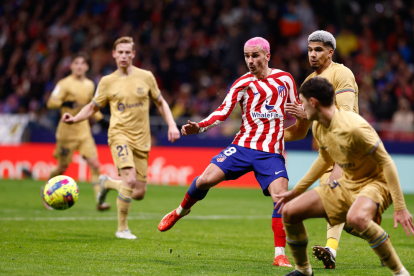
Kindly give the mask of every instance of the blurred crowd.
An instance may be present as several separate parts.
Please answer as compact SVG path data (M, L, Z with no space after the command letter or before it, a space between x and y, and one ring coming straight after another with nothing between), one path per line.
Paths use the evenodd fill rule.
M390 127L397 131L410 132L414 126L414 5L412 1L394 0L385 1L309 0L274 1L258 0L127 0L115 1L101 0L67 1L37 0L4 0L0 6L0 113L28 113L44 127L53 129L59 114L47 111L45 104L57 81L70 73L69 67L72 53L83 51L89 53L91 58L88 76L97 84L101 77L117 69L111 54L113 42L121 36L132 36L137 46L137 54L133 65L152 71L176 119L188 117L198 120L206 116L222 102L230 85L240 76L248 71L244 62L243 51L244 42L251 37L260 36L268 39L271 46L271 67L291 72L298 87L312 71L307 60L307 37L313 31L323 29L333 33L337 40L337 49L332 60L344 64L352 70L359 87L360 114L373 125ZM224 128L224 134L232 135L240 123L230 123Z

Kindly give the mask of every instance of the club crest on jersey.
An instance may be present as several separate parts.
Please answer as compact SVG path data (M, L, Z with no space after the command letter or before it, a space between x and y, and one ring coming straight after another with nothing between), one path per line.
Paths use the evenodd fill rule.
M286 91L287 91L285 86L279 86L278 89L278 93L280 97L285 97L286 95Z
M223 162L227 157L225 155L221 154L219 154L217 158L216 157L217 162Z

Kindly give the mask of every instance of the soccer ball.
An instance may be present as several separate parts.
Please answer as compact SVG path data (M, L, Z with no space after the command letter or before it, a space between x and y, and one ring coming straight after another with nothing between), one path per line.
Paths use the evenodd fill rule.
M44 200L46 201L49 206L56 210L65 210L73 206L76 202L78 198L79 194L79 189L76 182L70 177L64 175L60 175L54 177L49 180L45 186L43 193Z

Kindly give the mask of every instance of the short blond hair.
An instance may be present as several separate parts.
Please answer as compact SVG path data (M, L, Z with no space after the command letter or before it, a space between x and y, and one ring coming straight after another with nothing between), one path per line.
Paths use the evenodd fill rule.
M131 43L132 45L132 49L135 50L135 44L132 37L125 36L120 38L115 41L113 46L113 50L115 50L117 45L123 43Z

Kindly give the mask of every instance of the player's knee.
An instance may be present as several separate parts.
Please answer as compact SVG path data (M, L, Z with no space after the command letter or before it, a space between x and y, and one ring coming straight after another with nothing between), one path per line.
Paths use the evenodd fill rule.
M90 165L90 169L93 170L99 170L99 164L96 160L96 162L91 162Z
M290 203L287 203L283 206L282 211L282 216L283 222L288 223L293 223L294 217L293 211Z
M136 186L137 182L138 181L134 178L128 178L125 182L126 186L130 188L134 188Z
M208 174L209 175L203 175L199 177L197 182L196 183L197 188L201 189L202 190L208 189L215 185L216 184L215 181L212 176Z
M346 219L348 224L351 225L352 228L359 232L362 232L368 225L370 220L369 217L361 213L357 213L353 212L355 213L348 213Z
M146 188L142 189L134 189L132 196L133 199L136 200L143 200L145 196L146 192Z
M64 174L68 167L68 165L59 165L57 169L59 174L60 175Z

